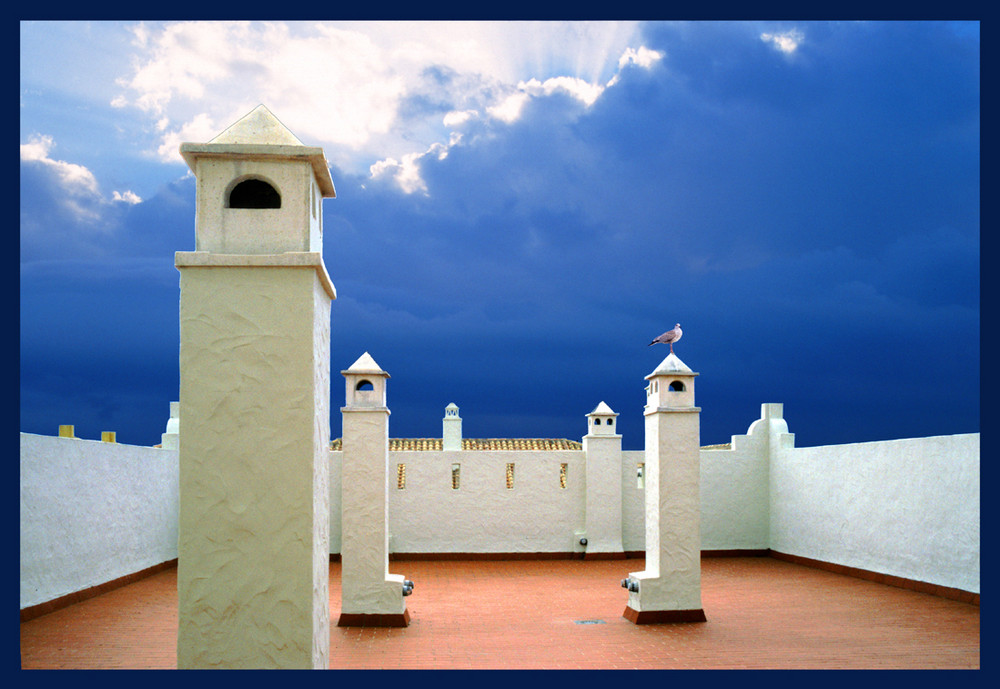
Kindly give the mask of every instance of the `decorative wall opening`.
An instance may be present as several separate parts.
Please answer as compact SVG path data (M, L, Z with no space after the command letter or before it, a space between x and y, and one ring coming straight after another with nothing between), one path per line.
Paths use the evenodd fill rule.
M406 481L406 467L405 463L397 463L397 489L401 490L405 489Z
M270 184L260 179L247 179L236 185L230 192L227 204L228 208L260 209L281 208L281 197L278 191Z
M561 489L567 489L568 463L561 463L560 466L559 483Z
M637 489L644 489L644 485L645 463L638 463L637 468Z
M456 463L453 463L451 469L451 481L453 490L458 490L460 485L460 464Z
M514 485L514 463L506 463L506 489L513 489Z
M685 391L685 384L681 381L674 381L670 383L670 390L676 392L681 392Z
M369 391L374 390L373 382L366 380L360 380L357 384L355 389L358 391Z

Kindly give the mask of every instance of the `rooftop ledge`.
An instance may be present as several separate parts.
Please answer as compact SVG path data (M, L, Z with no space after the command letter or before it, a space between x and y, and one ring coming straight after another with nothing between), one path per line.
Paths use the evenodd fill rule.
M205 144L185 143L180 146L180 153L191 170L196 174L196 159L201 158L299 160L305 159L311 164L323 196L329 198L335 198L336 194L326 158L321 148L295 145L277 144L255 144L241 143Z
M332 300L336 299L336 291L323 262L322 254L318 252L286 252L279 254L220 254L202 251L175 252L175 264L176 268L195 267L301 267L314 269L325 291Z
M696 412L700 413L701 409L700 407L655 407L645 406L643 414L647 416L656 413L689 413Z

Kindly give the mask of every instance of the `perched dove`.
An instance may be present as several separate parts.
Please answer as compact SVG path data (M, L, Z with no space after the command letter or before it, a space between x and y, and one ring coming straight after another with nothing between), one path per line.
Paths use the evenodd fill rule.
M683 333L678 322L673 329L658 336L647 346L651 346L658 343L669 344L671 353L673 353L673 344L681 339Z

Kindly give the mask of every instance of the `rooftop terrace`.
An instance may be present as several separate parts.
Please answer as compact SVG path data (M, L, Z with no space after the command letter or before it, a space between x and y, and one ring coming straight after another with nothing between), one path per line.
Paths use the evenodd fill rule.
M389 569L415 581L415 591L406 601L412 620L408 628L339 628L340 563L330 564L331 669L978 669L980 665L980 608L973 604L857 578L768 557L715 557L702 560L704 624L634 625L622 617L627 597L619 582L629 572L643 570L644 560L392 561ZM22 668L176 668L177 588L176 567L19 625Z

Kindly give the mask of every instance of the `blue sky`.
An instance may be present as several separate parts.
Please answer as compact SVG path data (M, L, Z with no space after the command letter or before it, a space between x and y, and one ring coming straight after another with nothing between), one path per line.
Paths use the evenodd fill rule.
M647 342L680 321L685 335L674 351L694 370L705 445L745 432L764 402L780 402L799 446L980 431L980 34L976 22L190 22L77 22L20 23L20 430L48 435L71 423L81 438L115 430L121 443L157 444L178 389L179 283L173 252L194 249L194 181L177 152L180 142L206 142L262 102L305 144L323 146L338 193L324 204L324 259L339 296L332 306L332 436L340 436L341 371L367 350L389 374L390 435L439 438L445 405L459 404L466 437L582 437L587 413L603 400L617 412L625 449L642 449L645 377L670 351Z

